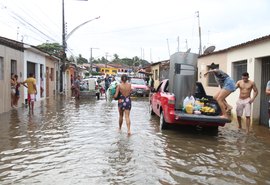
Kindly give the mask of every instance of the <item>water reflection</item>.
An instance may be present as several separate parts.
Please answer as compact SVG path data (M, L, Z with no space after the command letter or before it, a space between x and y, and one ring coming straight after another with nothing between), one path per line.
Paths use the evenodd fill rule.
M233 124L229 124L217 131L199 128L178 126L172 126L170 130L160 131L159 126L159 117L148 115L148 99L134 99L131 114L131 123L132 135L128 137L126 131L126 124L124 123L122 131L118 133L118 119L117 102L108 103L102 98L99 102L94 99L82 99L78 101L71 99L58 98L54 100L47 100L37 105L34 114L29 114L28 110L24 108L11 111L0 115L0 180L1 184L129 184L266 184L270 184L269 174L270 156L270 138L269 130L259 127L254 127L254 133L247 135L242 131L238 130Z

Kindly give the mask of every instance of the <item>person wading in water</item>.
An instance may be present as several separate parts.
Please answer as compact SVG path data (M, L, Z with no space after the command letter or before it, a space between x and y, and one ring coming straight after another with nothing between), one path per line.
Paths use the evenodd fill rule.
M131 84L127 82L128 78L129 77L125 74L124 73L121 77L121 84L117 86L114 98L115 100L118 96L119 97L118 102L119 120L119 131L121 130L123 122L123 117L125 114L126 125L127 123L128 135L132 134L131 133L130 127L131 123L130 119L131 101L130 95L131 93ZM120 92L120 96L119 94Z

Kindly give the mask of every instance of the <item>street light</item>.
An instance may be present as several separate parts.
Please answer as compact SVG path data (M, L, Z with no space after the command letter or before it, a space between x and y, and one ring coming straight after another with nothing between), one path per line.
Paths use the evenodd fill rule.
M97 17L96 17L85 22L81 24L76 27L68 34L67 35L65 41L67 41L72 34L78 29L82 26L92 21L100 18L100 16L99 16Z
M100 16L85 22L76 27L67 35L66 36L65 21L65 13L64 0L62 0L62 44L63 48L62 59L62 65L60 73L60 92L64 91L63 90L63 72L65 68L66 56L66 52L67 44L66 42L69 37L79 28L87 23L92 21L93 20L100 18ZM87 0L80 0L83 1L89 1Z

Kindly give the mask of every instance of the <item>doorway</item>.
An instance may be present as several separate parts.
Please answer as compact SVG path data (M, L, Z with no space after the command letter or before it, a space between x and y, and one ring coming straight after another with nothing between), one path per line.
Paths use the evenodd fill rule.
M260 108L260 124L267 126L268 126L268 118L269 120L268 113L268 106L269 96L268 98L265 92L267 83L270 79L270 57L264 57L266 58L262 58L262 67L261 82L261 86L260 93L261 91Z

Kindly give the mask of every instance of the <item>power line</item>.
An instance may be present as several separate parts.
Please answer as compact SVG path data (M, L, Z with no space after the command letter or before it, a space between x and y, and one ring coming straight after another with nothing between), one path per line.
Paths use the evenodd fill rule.
M54 41L58 42L53 38L36 27L28 21L25 19L20 15L16 13L2 4L5 8L4 9L8 12L11 17L12 18L18 22L24 27L27 28L33 32L37 34L38 32L38 35L42 37L44 40L48 40L48 38L53 41Z
M58 34L52 33L52 31L53 29L48 30L48 25L42 24L45 22L43 21L42 21L35 19L39 16L33 15L33 13L30 9L29 11L25 8L20 8L23 7L19 5L18 7L20 10L22 12L29 17L30 17L31 22L35 23L35 25L40 25L40 27L43 31L44 30L51 35L53 35L54 39L53 39L54 41L58 40L54 38L58 38ZM41 8L36 4L35 5L36 1L33 1L32 6L34 6L34 9L36 9L40 12L38 13L45 15L44 17L48 18L49 16L45 14ZM60 27L58 26L57 30L60 30ZM54 22L50 20L49 22L52 23ZM31 16L29 13L27 12L31 12ZM20 1L18 2L22 2L24 1ZM60 36L59 37L60 39Z

